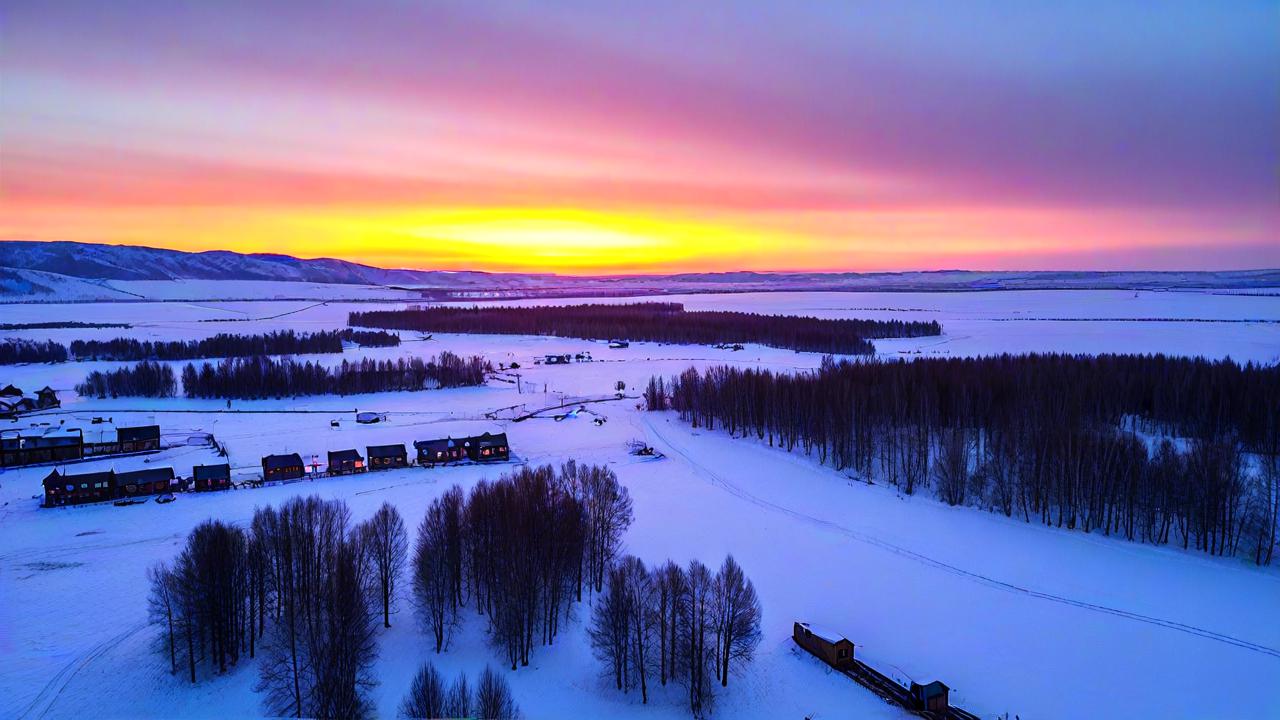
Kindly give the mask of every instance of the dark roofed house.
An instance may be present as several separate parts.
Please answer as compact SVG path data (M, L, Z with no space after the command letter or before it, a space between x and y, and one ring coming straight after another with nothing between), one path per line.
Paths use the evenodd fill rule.
M407 467L408 463L408 457L406 448L404 444L390 444L390 445L368 446L367 451L370 470L380 470Z
M366 470L364 459L355 449L328 451L328 472L332 475L341 475L362 472Z
M60 406L60 402L57 397L56 391L47 386L36 391L36 395L35 404L38 409L46 409Z
M817 627L805 622L795 622L793 626L793 640L798 645L833 667L843 669L853 665L854 651L854 644L839 633Z
M296 453L277 455L269 455L262 458L263 476L264 480L285 480L303 478L305 470L301 457Z
M51 507L111 500L114 496L114 474L111 470L75 475L69 475L55 470L43 479L45 496L44 507Z
M201 491L224 490L230 488L230 468L228 463L209 465L197 465L193 467L194 490Z
M114 479L117 497L125 497L169 492L175 476L172 467L160 467L126 472L115 473Z
M4 388L0 388L0 397L21 397L23 394L22 390L9 383Z
M475 462L505 461L509 459L509 450L506 433L493 434L486 432L484 434L470 438L467 447L468 456Z
M83 432L75 428L52 428L46 429L33 428L0 436L0 466L11 467L36 464L75 461L84 458Z
M117 428L117 437L120 447L118 452L125 453L151 451L160 449L160 429L158 425L148 425L150 426L126 427Z
M926 711L945 712L949 709L949 687L940 681L935 681L925 684L920 684L913 681L911 685L910 692L918 710Z
M456 441L451 438L417 441L413 444L417 452L418 464L429 467L438 464L445 464L462 460L466 458L466 452L461 441Z

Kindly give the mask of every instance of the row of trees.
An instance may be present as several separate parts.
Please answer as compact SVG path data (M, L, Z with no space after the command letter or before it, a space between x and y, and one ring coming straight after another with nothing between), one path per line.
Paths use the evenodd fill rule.
M869 354L875 351L868 338L913 337L941 334L941 326L936 322L920 322L835 319L714 311L687 311L678 303L640 303L615 305L599 304L545 307L428 307L408 310L351 312L348 322L352 326L451 333L547 335L591 339L623 338L628 340L704 344L747 342L794 350L846 354Z
M65 362L68 358L66 347L53 341L39 341L23 339L8 339L0 343L0 365L23 363L50 362Z
M983 358L848 363L826 360L817 372L793 374L730 367L690 370L668 381L652 377L645 394L650 410L673 408L696 426L716 427L816 456L822 462L887 481L908 494L933 484L939 497L951 504L970 504L1048 524L1161 544L1175 542L1218 555L1249 551L1260 565L1273 561L1280 502L1280 367L1160 356L1007 355Z
M647 703L651 683L680 682L686 690L690 709L696 717L710 710L716 684L726 688L730 674L751 660L761 638L761 608L754 586L730 555L715 574L695 559L686 569L670 561L659 567L647 568L641 559L627 555L609 570L606 590L594 605L589 630L592 648L621 692L638 689L643 703Z
M474 693L465 673L461 673L446 687L442 676L431 662L425 662L416 674L409 692L400 706L399 713L401 717L414 720L431 720L439 718L475 718L479 720L510 720L521 715L505 679L488 666L480 673Z
M177 391L177 379L170 365L155 361L143 361L132 366L104 372L95 370L88 374L83 382L75 386L76 392L82 396L100 398L126 396L155 397L174 397Z
M290 499L277 509L270 507L257 510L248 529L211 519L193 529L183 550L172 563L156 565L150 572L150 618L162 629L157 642L173 673L184 672L194 684L204 677L226 673L243 660L260 656L257 690L264 693L264 708L272 716L358 718L373 715L369 692L377 683L370 671L376 656L377 607L384 592L380 562L399 515L387 504L369 522L352 527L346 504L312 497Z
M374 331L364 331L348 328L341 331L341 336L344 341L353 342L363 347L388 347L399 346L401 341L399 334L380 330Z
M416 611L437 652L444 651L467 603L486 618L490 641L513 669L527 665L535 646L552 644L574 601L581 600L584 591L602 591L606 574L620 548L621 536L632 520L630 496L607 467L580 465L572 461L560 467L522 468L493 482L480 481L467 496L456 486L432 502L419 526L412 562L412 589Z
M76 340L71 343L70 353L79 360L135 361L140 360L182 360L204 358L246 357L250 356L337 353L342 352L343 331L326 331L299 334L290 329L255 335L242 335L223 333L197 340L152 341L123 337L106 340Z
M255 399L292 396L334 394L342 395L390 391L403 391L481 385L490 367L480 355L464 358L444 350L440 355L425 359L417 357L377 361L367 357L355 362L344 361L332 368L316 363L298 361L290 358L274 359L263 356L225 359L217 363L187 364L181 372L182 390L186 397ZM142 361L133 366L105 372L93 371L75 389L80 395L96 397L140 396L145 397L173 397L177 391L177 379L170 365L156 361Z

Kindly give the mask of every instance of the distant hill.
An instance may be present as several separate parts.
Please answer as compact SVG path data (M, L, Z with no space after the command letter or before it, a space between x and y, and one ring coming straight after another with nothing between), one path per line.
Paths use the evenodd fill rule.
M1280 288L1280 270L1185 272L1128 271L1106 272L1046 271L1027 272L954 270L866 273L777 273L761 272L685 273L662 276L616 276L582 277L532 273L456 272L382 268L335 259L303 259L279 254L244 254L228 251L186 252L145 247L67 242L0 241L0 295L6 302L94 300L265 298L388 298L387 289L395 290L394 298L483 299L526 297L577 297L718 292L783 291L947 291L1061 289L1161 289L1192 288L1225 289Z

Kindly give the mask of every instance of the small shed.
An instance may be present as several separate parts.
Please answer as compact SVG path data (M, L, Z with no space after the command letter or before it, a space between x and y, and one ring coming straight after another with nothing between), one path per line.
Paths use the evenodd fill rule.
M199 465L193 466L193 477L195 491L209 491L230 489L230 468L228 463L209 465Z
M935 681L925 684L911 683L910 691L917 710L946 712L949 708L949 687L940 681Z
M456 441L451 438L415 441L413 446L416 448L418 464L429 467L438 464L445 464L466 459L466 453L461 441Z
M302 458L296 453L277 455L269 455L262 458L263 476L264 480L285 480L302 478L305 472Z
M352 474L366 471L365 461L355 448L346 450L334 451L328 451L328 472L332 475L339 475Z
M9 383L6 387L0 388L0 397L20 397L24 394L22 390Z
M120 447L118 452L125 453L151 451L160 449L160 429L158 425L148 425L150 426L127 427L120 427L117 431L117 437Z
M404 444L389 444L390 445L367 446L367 452L370 470L381 470L408 467L408 457L406 448Z
M467 447L468 455L474 462L489 462L509 460L509 450L506 433L491 434L485 431L482 435L470 438Z
M36 395L35 404L38 409L45 409L59 407L60 403L55 390L48 386L36 391Z
M115 479L116 497L126 497L161 493L170 491L175 475L172 467L159 467L119 473L115 473Z
M855 647L853 643L838 633L820 628L805 622L795 622L793 628L793 640L798 645L833 667L843 669L853 665Z

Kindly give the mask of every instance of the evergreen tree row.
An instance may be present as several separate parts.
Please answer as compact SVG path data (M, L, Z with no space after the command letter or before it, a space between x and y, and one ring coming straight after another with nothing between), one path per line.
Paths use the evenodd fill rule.
M349 315L350 326L450 333L513 334L698 344L751 343L802 351L842 354L871 354L875 348L867 339L941 335L941 327L936 321L922 322L833 319L717 311L687 311L678 303L638 303L616 305L598 304L544 307L428 307L406 310L354 312Z
M444 350L439 355L425 359L418 357L378 361L366 357L352 363L346 360L332 368L316 363L298 361L290 358L274 359L266 357L230 358L217 363L187 364L181 372L185 396L196 398L235 398L244 399L333 394L342 395L394 391L412 391L427 388L448 388L483 384L489 365L480 355L464 358Z
M0 365L23 363L52 362L65 362L68 358L68 353L66 347L54 341L39 341L23 339L7 339L0 343Z
M1160 544L1177 543L1217 555L1247 552L1261 565L1275 557L1280 499L1280 367L1162 356L1003 355L998 357L855 363L826 360L819 371L793 374L729 367L688 370L670 381L652 377L645 394L650 410L671 408L697 427L717 428L816 456L817 460L892 484L908 495L932 484L937 496L952 505L968 504L1041 523Z
M142 361L133 366L109 371L94 371L88 374L85 380L74 388L80 396L100 398L126 396L151 397L175 397L177 389L176 377L170 364L153 361Z
M324 331L312 333L298 333L289 330L253 335L241 335L222 333L204 339L183 341L142 341L132 338L120 337L109 340L76 340L71 343L70 352L77 360L104 360L125 361L148 360L179 360L267 355L342 353L343 331Z

